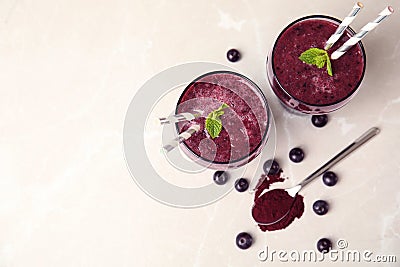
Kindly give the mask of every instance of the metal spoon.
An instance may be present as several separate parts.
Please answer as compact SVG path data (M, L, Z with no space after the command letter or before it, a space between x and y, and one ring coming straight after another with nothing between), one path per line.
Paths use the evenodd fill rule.
M322 166L307 177L297 185L293 187L288 189L283 189L293 198L293 202L289 207L285 207L287 211L283 216L270 222L258 222L253 218L257 224L264 225L269 225L274 224L278 222L288 215L293 205L295 197L302 188L321 175L332 167L347 156L380 132L380 129L376 127L371 128L354 141ZM269 189L264 189L259 196L260 197L269 191ZM254 204L252 208L254 210ZM272 189L275 190L280 190L278 189Z

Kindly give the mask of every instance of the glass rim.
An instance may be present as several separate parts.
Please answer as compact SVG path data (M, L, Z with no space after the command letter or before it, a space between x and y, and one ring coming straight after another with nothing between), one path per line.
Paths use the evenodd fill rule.
M309 106L318 107L327 107L334 106L338 104L352 96L356 93L360 86L364 78L366 69L366 55L364 47L360 40L357 44L361 49L363 60L363 70L360 78L356 85L349 94L342 98L331 103L327 104L314 104L308 103L299 99L288 92L281 83L278 78L275 71L275 65L273 60L276 46L277 42L284 32L296 23L309 19L318 18L329 20L333 21L338 23L338 26L342 21L339 19L331 16L319 14L314 15L310 15L304 16L294 20L285 27L279 34L275 39L274 44L272 48L271 61L272 69L274 77L279 86L284 92L284 93L288 95L294 99L301 104ZM356 33L349 25L346 30L350 32L353 37Z
M185 142L182 142L186 149L195 156L209 163L224 166L230 165L250 158L253 154L259 150L263 143L265 143L268 138L268 134L270 126L270 119L271 113L268 102L263 91L262 91L258 85L245 75L233 71L223 70L214 71L208 72L199 76L189 83L182 92L177 102L177 105L175 111L176 115L178 112L178 107L186 91L194 84L201 79L207 76L215 74L231 74L239 77L247 81L251 85L253 89L255 89L261 97L265 106L266 113L267 117L267 123L262 137L260 141L255 148L246 155L238 159L232 160L227 161L229 162L223 162L212 160L207 159L197 154L191 149L188 146ZM179 134L179 129L178 124L175 124L175 128Z

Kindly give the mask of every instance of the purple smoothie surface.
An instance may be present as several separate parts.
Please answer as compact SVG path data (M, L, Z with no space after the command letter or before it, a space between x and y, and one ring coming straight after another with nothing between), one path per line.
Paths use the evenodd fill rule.
M362 50L359 44L354 46L341 57L336 60L331 60L333 72L333 76L329 76L325 67L320 69L315 66L304 63L299 59L301 53L312 47L324 49L325 43L338 27L338 24L324 19L310 18L296 23L292 25L282 33L276 42L273 53L273 61L275 74L282 87L293 97L305 103L313 105L329 105L340 101L346 98L356 90L362 78L365 64ZM346 41L350 38L352 32L346 31L333 47L328 50L329 55L342 45Z
M177 113L188 112L195 114L200 112L201 116L189 122L182 122L178 124L179 132L186 131L192 124L197 123L200 125L200 130L183 143L196 155L200 156L207 161L219 163L227 163L240 160L246 157L259 147L264 137L267 127L267 117L266 104L261 93L254 89L254 85L244 78L236 74L223 72L221 73L217 72L206 75L197 80L186 88L178 102ZM222 130L218 137L212 139L209 135L204 126L207 115L214 110L220 107L224 103L228 104L229 108L224 109L224 113L221 117L222 125Z

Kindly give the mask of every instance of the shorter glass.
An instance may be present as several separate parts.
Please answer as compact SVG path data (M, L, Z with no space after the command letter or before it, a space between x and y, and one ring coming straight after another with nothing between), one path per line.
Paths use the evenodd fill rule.
M321 68L301 62L298 58L301 53L312 47L323 48L326 41L335 31L341 21L333 17L322 15L312 15L303 17L294 21L284 28L277 38L267 58L267 74L269 83L273 91L283 105L295 113L312 114L320 114L329 113L342 107L348 103L355 95L358 91L364 76L366 65L366 56L364 48L360 41L338 60L332 60L333 76L328 75L326 68ZM344 34L328 52L329 55L338 48L355 33L351 28L347 28Z
M231 71L213 71L205 74L197 78L186 87L179 98L176 109L176 114L187 112L197 115L195 119L178 123L176 128L178 133L185 131L194 124L198 124L201 128L179 146L188 157L202 166L213 169L222 170L243 166L259 155L267 142L270 125L270 112L267 100L259 87L247 77ZM218 136L212 139L205 127L205 122L209 113L219 108L224 103L229 106L223 109L224 114L220 117L222 124L222 129Z

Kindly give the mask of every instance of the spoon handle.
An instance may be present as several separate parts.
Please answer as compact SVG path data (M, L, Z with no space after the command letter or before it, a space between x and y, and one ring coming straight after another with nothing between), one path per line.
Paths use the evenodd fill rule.
M299 184L302 188L303 187L316 178L328 170L348 155L354 151L369 140L370 139L375 136L380 132L380 129L376 127L372 127L353 142L341 151L330 160L327 162L321 167L311 174L306 178Z

